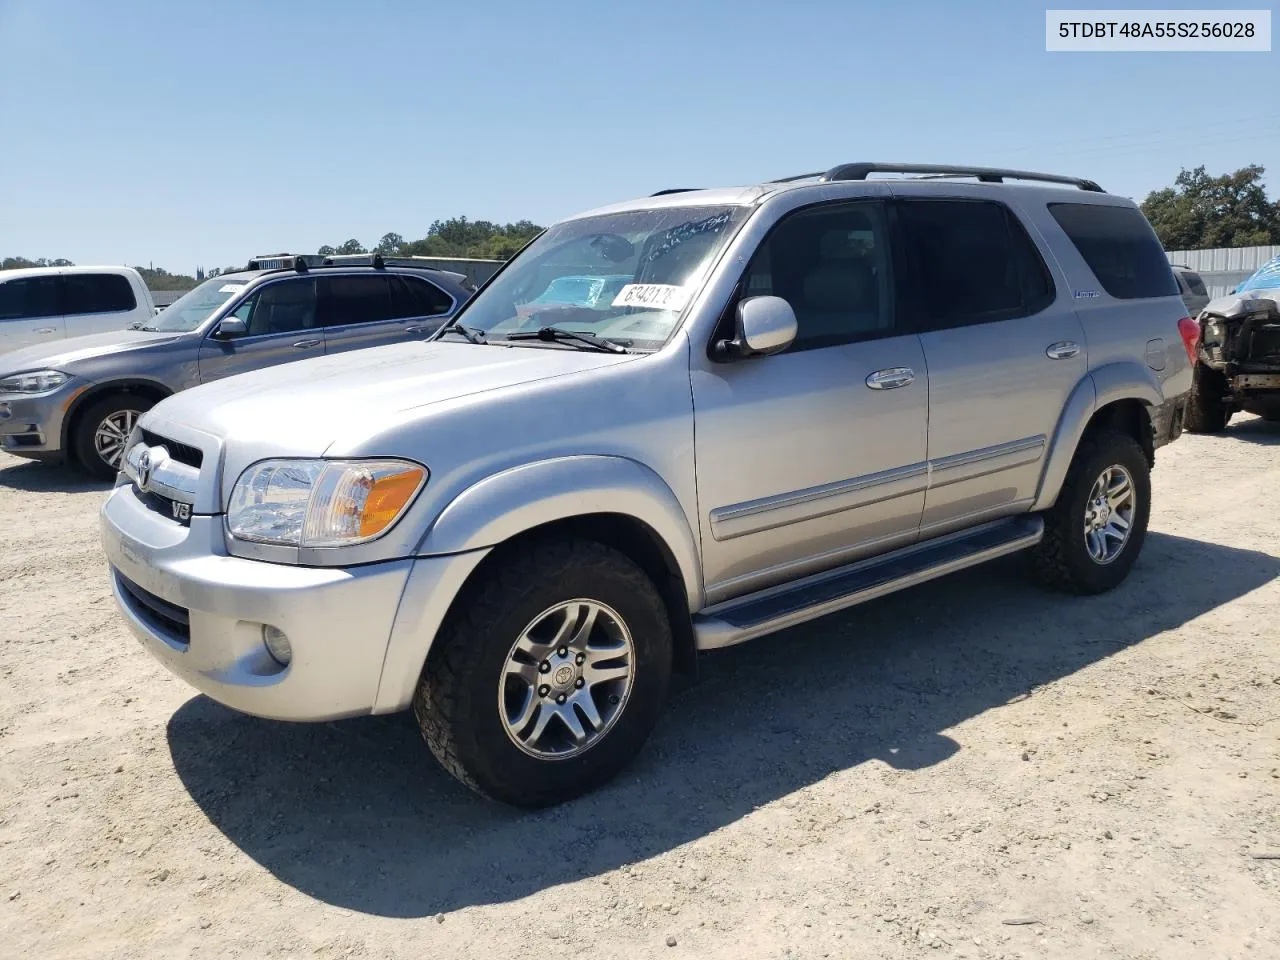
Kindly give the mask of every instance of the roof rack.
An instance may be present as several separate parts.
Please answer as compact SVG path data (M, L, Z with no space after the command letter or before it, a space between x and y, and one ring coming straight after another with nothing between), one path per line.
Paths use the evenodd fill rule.
M1087 179L1001 168L922 164L856 162L838 165L821 174L820 181L825 182L866 180L871 173L895 173L974 177L984 183L1001 183L1006 179L1010 179L1071 185L1090 192L1106 192L1095 182Z
M650 195L650 197L655 197L684 192L691 192L701 188L670 188L666 189L660 190Z

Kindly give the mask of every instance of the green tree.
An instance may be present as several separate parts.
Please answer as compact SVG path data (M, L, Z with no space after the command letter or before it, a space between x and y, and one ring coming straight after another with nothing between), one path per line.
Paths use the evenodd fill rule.
M397 233L389 232L383 236L374 249L374 252L387 256L399 254L404 244L403 237Z
M1166 250L1176 250L1250 246L1280 243L1280 201L1269 202L1262 179L1266 169L1259 165L1251 165L1229 174L1215 177L1208 175L1204 166L1180 172L1173 186L1150 193L1142 203L1143 212L1151 223Z
M317 252L319 256L334 256L337 252L336 248L330 245L322 245Z
M362 244L357 239L349 239L336 249L337 254L342 255L346 255L363 254L368 252Z

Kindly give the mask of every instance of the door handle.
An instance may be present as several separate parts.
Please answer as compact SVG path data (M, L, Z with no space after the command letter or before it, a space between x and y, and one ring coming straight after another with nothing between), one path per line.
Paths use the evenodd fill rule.
M322 343L323 339L304 339L293 343L293 347L298 348L308 348L313 347Z
M1081 347L1073 341L1066 340L1053 343L1046 349L1046 353L1049 358L1057 360L1070 359L1078 356L1081 352Z
M914 372L910 368L902 367L895 367L876 371L866 377L866 384L869 388L877 390L895 389L906 386L914 381Z
M40 328L36 328L34 331L35 334L51 334L56 332L56 328L52 327L44 327Z
M423 325L415 325L413 326L408 326L403 329L406 334L416 334L426 332L429 328Z

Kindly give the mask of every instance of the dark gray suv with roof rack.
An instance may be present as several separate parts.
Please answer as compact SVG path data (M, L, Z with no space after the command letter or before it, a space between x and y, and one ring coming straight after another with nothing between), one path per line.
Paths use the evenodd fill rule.
M165 397L201 383L304 358L429 337L470 297L476 287L463 275L422 266L412 258L277 256L252 259L244 270L216 276L199 285L144 325L20 350L0 356L0 450L32 459L72 460L93 475L108 479L116 475L124 444L139 416Z

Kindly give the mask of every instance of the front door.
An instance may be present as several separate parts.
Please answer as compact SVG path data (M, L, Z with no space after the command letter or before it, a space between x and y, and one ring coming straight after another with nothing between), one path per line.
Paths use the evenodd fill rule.
M295 277L270 282L256 289L230 315L245 322L248 331L240 336L224 337L216 329L203 340L199 355L200 380L206 382L264 367L325 354L323 332L316 326L316 302L315 281L309 277Z
M65 323L59 312L55 275L27 277L0 281L0 353L58 340L65 337Z
M1085 336L1064 281L1058 284L1016 214L995 200L905 198L897 202L929 378L930 406L928 440L930 478L921 531L921 538L1029 509L1037 489L1049 443L1068 397L1087 371Z
M326 339L325 353L334 353L415 339L425 339L437 329L454 303L450 296L428 281L415 277L380 272L355 275L322 276L318 281L318 317Z
M706 590L712 603L907 543L917 536L927 474L928 379L920 340L897 325L894 274L883 201L825 203L791 213L772 230L748 265L737 296L776 295L788 300L798 317L798 336L790 349L778 355L723 364L695 364L693 375L696 468Z

